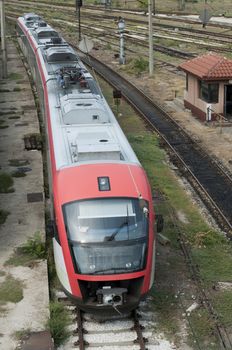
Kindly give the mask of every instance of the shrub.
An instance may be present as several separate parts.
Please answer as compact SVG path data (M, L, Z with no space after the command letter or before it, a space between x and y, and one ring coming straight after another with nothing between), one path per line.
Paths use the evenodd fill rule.
M34 258L43 259L47 258L46 257L46 249L45 244L42 240L42 237L40 233L38 232L36 232L34 236L34 237L28 239L27 241L20 249L23 254L27 254Z
M13 181L12 177L9 174L5 173L1 172L3 173L0 173L0 193L7 193L12 192L14 191L12 187L14 182Z
M50 304L50 318L48 322L48 326L51 332L54 342L57 347L64 343L68 338L70 336L70 332L68 330L68 326L70 325L71 321L68 312L63 304L59 302L53 302L51 303Z

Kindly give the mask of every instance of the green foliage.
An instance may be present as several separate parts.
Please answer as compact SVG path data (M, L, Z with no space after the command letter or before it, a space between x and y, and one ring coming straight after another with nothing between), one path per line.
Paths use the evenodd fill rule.
M175 297L175 294L170 292L169 290L163 290L157 291L154 294L153 305L153 309L158 319L160 328L171 334L175 334L178 330L179 325L176 321L177 310L179 309L179 306Z
M111 44L109 43L108 42L105 46L106 51L107 50L111 50L112 48Z
M0 193L5 193L14 192L14 189L12 188L13 184L14 183L12 178L9 174L2 172L0 172Z
M28 239L26 243L21 247L21 252L24 254L26 254L34 258L43 259L47 258L46 257L46 251L45 244L42 239L42 235L38 232L36 232L34 236L34 237Z
M3 304L9 302L17 303L18 302L23 299L23 293L22 282L14 278L10 274L6 276L5 280L1 283L0 284L0 303Z
M213 246L199 249L196 248L191 251L193 255L195 263L197 263L199 267L201 276L206 284L210 286L218 281L231 281L232 261L232 249L230 245L226 243L220 244Z
M9 127L9 126L5 124L5 120L0 119L0 129L4 129Z
M26 173L22 171L18 170L14 171L11 173L12 177L17 177L15 178L24 177L26 176Z
M207 230L209 231L198 232L197 231L191 239L192 243L195 247L202 248L217 246L221 246L220 245L225 243L225 237L219 234L212 230Z
M3 224L6 220L7 216L11 213L5 210L0 209L0 224Z
M140 57L133 60L133 67L136 73L139 74L148 70L148 62L144 57L140 56Z
M230 327L231 327L232 323L232 294L231 290L223 290L219 292L217 292L214 296L214 302L218 311L218 316L220 320L225 326Z
M15 167L24 166L30 163L28 162L30 161L23 159L10 159L9 161L9 165Z
M16 266L20 265L25 266L31 266L35 263L34 259L46 259L46 250L45 243L43 242L41 234L37 231L34 236L34 237L28 239L26 243L22 246L15 249L14 253L5 263L5 265L12 265Z
M11 73L8 75L8 79L13 80L18 80L23 78L23 75L19 73Z
M68 327L71 323L70 317L67 310L63 304L58 302L53 302L51 303L50 304L50 318L47 325L50 330L56 346L58 347L66 341L70 335L70 332L68 331Z
M209 315L206 309L202 308L199 309L194 311L190 314L189 319L189 324L191 325L191 329L189 331L189 342L191 347L195 348L196 344L196 337L197 339L199 344L203 345L204 343L203 348L209 350L217 350L219 349L219 345L217 340L215 336L214 328L214 324L212 319ZM193 335L192 329L194 330L194 334Z
M20 87L16 87L12 90L15 92L18 92L22 90Z
M31 332L31 329L29 328L25 329L22 329L18 331L16 331L13 333L13 337L17 340L20 340L27 339Z
M145 10L146 12L148 9L148 0L137 0L138 6L140 8Z

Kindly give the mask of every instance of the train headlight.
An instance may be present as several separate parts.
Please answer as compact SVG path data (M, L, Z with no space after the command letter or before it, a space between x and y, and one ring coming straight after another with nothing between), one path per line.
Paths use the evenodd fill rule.
M100 191L110 191L110 184L109 177L98 177L98 186Z

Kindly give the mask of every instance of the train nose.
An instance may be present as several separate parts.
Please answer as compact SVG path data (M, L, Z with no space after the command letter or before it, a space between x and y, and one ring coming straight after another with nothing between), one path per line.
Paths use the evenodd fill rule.
M102 289L98 289L96 293L97 295L98 304L101 305L113 305L117 306L118 305L122 305L125 303L126 299L127 292L128 292L126 288L113 288L106 286L108 287L103 287Z

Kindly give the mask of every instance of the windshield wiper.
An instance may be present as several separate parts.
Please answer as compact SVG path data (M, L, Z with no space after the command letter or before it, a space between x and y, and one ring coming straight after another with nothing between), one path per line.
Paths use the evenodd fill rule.
M113 241L118 233L120 232L123 227L128 226L128 221L124 222L119 226L119 227L112 235L108 236L107 235L104 239L104 241Z
M118 233L120 232L123 227L127 226L127 230L128 240L129 238L129 220L128 205L127 206L127 214L126 221L124 221L114 233L109 236L106 236L104 239L104 241L113 241Z

